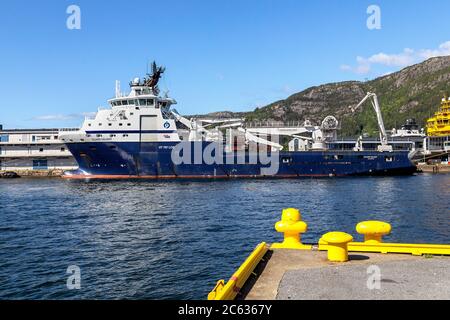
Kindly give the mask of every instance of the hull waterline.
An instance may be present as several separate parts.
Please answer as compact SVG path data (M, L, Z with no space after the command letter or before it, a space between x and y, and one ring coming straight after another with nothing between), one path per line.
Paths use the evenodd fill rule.
M171 149L175 144L153 143L100 143L77 143L67 144L70 150L75 157L80 166L78 170L66 173L63 178L70 179L157 179L165 180L178 179L282 179L322 177L368 176L410 175L416 173L416 168L409 159L407 152L380 153L375 151L359 152L308 151L304 152L282 152L268 156L272 156L272 161L278 162L277 169L274 174L263 174L264 170L270 167L259 162L250 164L250 154L246 152L244 164L238 164L237 156L232 154L224 154L221 164L173 164ZM202 143L202 150L207 147L208 143Z

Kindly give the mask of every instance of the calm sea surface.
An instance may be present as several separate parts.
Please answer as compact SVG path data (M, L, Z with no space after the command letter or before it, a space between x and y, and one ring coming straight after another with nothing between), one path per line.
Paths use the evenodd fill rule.
M368 219L384 220L392 224L394 233L385 240L407 242L450 243L450 175L421 175L410 177L380 178L353 178L310 180L251 180L192 182L116 181L66 181L59 179L32 179L0 180L0 299L204 299L218 279L229 277L258 243L263 241L272 242L282 239L273 228L284 207L295 207L301 209L304 220L308 223L309 231L304 237L304 242L317 242L321 235L332 230L346 231L355 235L354 227L360 221ZM81 290L68 290L66 270L72 264L81 268Z

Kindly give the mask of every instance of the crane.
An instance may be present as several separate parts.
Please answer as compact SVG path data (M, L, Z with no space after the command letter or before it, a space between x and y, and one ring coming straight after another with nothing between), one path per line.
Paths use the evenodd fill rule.
M245 134L245 137L246 141L251 141L258 144L266 145L271 147L276 151L280 151L284 148L280 144L273 142L267 140L256 136L250 132L248 130L241 127L240 126L237 130Z
M380 107L378 101L377 95L374 93L368 92L367 94L359 104L355 107L349 106L353 113L368 100L372 98L371 102L376 114L379 128L380 130L381 145L379 146L378 147L378 151L383 152L392 152L393 150L392 146L388 144L388 139L384 124L384 123Z
M205 139L206 135L210 133L210 131L205 128L196 121L194 119L190 119L190 120L182 116L174 109L169 111L171 112L171 113L174 117L176 121L178 121L184 125L188 128L190 132L189 141L201 141Z

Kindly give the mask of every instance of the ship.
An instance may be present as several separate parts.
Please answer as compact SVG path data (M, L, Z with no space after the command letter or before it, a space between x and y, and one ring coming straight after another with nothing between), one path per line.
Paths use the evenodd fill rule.
M321 125L314 126L308 121L300 125L271 127L246 125L245 119L202 119L182 117L174 107L177 102L166 93L161 95L157 84L166 69L153 63L152 72L141 78L136 78L129 83L130 89L126 94L120 91L120 82L116 81L115 97L108 100L109 108L100 108L94 117L86 118L78 131L62 132L60 137L77 161L79 169L65 172L64 179L128 179L133 178L156 179L284 178L395 175L412 175L417 169L410 159L410 152L406 150L394 150L388 143L376 95L370 92L357 107L372 97L372 104L376 109L380 125L380 144L376 150L367 150L357 141L352 150L335 150L328 148L336 138L336 131L339 126L337 119L332 116L326 117Z
M424 129L419 129L419 126L414 118L410 118L412 119L407 119L404 125L399 129L394 128L391 132L391 137L394 138L399 138L416 139L423 140L426 136L424 132Z
M432 117L427 120L427 135L430 137L439 137L450 136L450 100L447 96L443 96L445 97L441 100L441 105L438 111Z

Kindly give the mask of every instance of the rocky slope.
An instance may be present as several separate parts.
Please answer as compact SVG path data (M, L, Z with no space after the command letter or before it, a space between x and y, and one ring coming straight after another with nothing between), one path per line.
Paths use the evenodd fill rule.
M341 122L342 130L341 135L354 136L364 132L374 136L378 129L375 114L369 103L360 109L356 113L352 113L349 106L355 106L365 95L369 91L377 93L381 105L386 126L388 130L394 127L399 127L409 118L415 118L422 127L426 123L426 119L436 111L443 95L450 92L450 57L444 57L432 58L422 63L408 67L398 72L366 82L355 81L327 84L307 89L291 96L284 100L278 101L262 108L258 108L252 112L242 113L222 112L211 114L209 116L244 117L248 120L263 120L286 121L297 120L301 121L308 119L317 124L327 115L333 115Z

